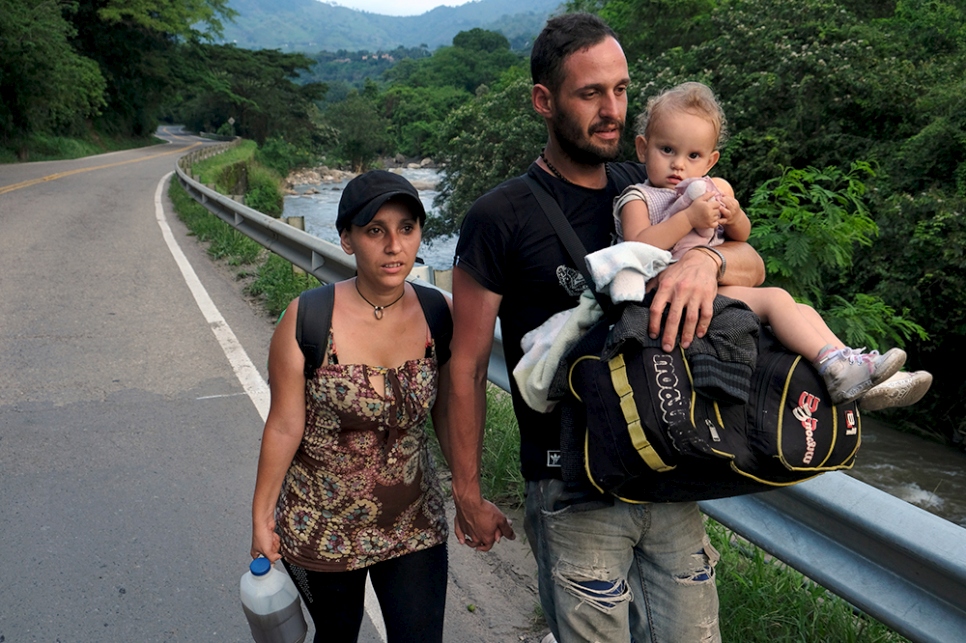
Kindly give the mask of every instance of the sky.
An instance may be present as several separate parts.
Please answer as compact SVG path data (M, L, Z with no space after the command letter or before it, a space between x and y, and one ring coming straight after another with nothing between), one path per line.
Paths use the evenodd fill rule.
M457 6L465 3L470 0L323 0L329 3L379 14L400 16L405 15L419 15L441 5L450 6Z

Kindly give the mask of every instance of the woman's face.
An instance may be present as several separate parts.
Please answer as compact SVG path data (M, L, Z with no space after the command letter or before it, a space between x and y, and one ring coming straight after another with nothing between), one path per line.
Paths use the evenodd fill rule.
M421 226L418 218L402 203L390 201L383 205L367 225L359 226L352 225L341 234L341 244L346 253L356 256L358 275L368 281L383 282L388 286L399 285L409 274L413 267L421 241Z

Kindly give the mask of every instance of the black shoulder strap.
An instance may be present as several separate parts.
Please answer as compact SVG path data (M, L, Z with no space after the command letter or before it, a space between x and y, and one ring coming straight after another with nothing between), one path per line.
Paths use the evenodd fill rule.
M592 292L604 311L609 311L613 309L613 304L597 292L591 275L584 259L587 253L585 248L556 201L542 185L527 174L524 179L562 242L575 266L584 278L586 285Z
M311 379L322 362L329 334L334 303L334 284L327 284L302 293L299 298L296 331L296 338L305 358L304 373L306 379ZM450 343L453 332L453 323L450 310L444 296L440 291L413 283L414 287L432 336L435 340L438 364L443 364L448 361L450 354Z
M440 366L449 360L450 354L450 344L453 333L453 322L451 312L443 294L438 290L410 282L417 295L432 336L435 340L437 361Z
M322 362L330 330L332 314L334 303L335 284L328 284L303 292L299 298L296 331L296 338L305 358L304 373L306 379L311 379Z

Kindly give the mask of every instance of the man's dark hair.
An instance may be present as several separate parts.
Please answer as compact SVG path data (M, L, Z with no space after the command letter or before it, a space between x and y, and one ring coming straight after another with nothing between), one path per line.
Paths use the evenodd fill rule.
M561 15L550 19L533 44L530 56L532 83L547 86L553 93L558 90L563 81L563 66L567 57L574 53L597 44L609 37L618 38L612 29L596 15L579 12Z

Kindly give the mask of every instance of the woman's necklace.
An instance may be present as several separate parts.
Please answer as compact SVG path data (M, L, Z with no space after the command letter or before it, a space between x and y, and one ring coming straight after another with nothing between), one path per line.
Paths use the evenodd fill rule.
M383 317L385 309L392 306L400 301L405 294L405 286L403 287L403 291L398 298L388 304L381 306L375 305L364 296L359 288L357 278L354 283L357 291L361 298L368 304L373 307L373 314L376 320L381 320Z
M545 154L545 150L541 150L540 157L544 162L550 171L560 180L573 185L573 182L566 178L562 174L548 159ZM604 165L605 169L605 174L609 179L610 173L610 169L609 165L605 163Z

